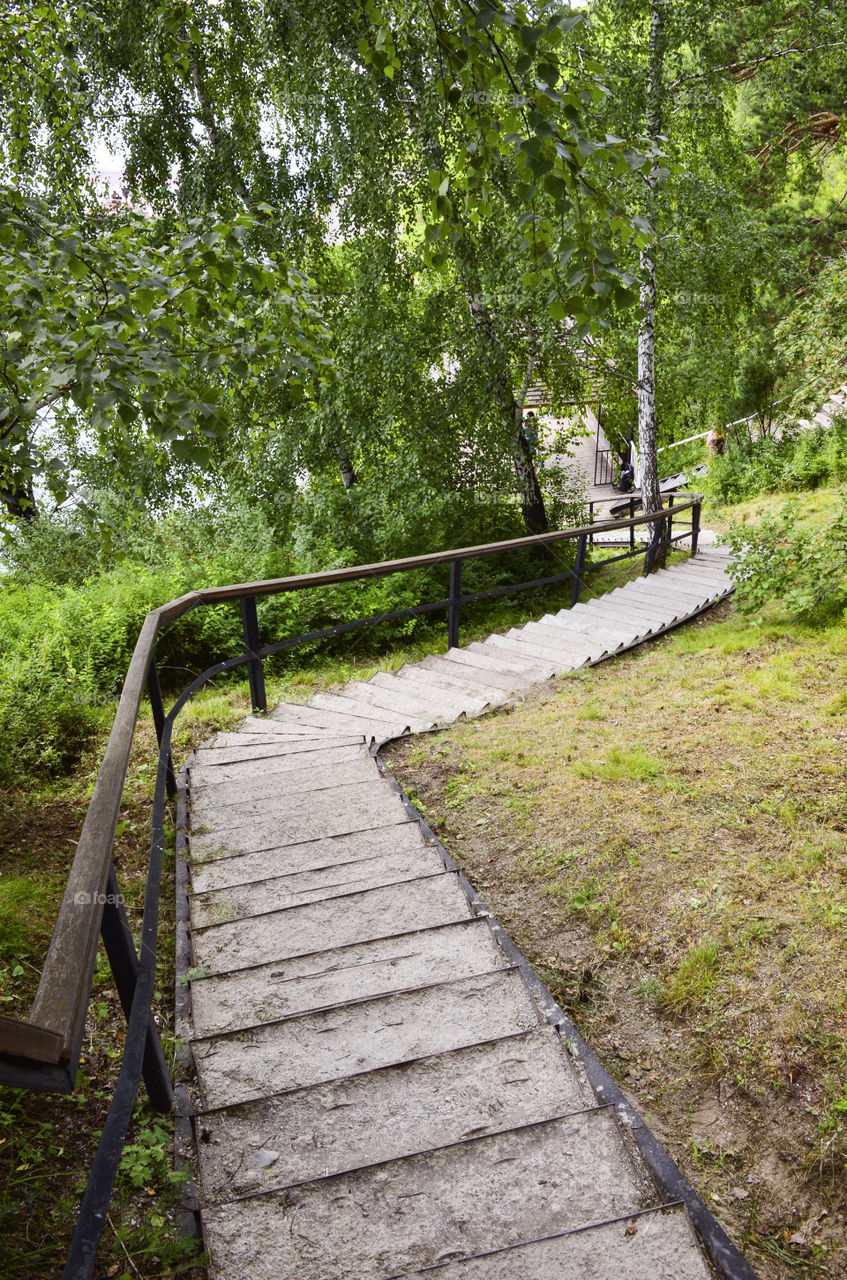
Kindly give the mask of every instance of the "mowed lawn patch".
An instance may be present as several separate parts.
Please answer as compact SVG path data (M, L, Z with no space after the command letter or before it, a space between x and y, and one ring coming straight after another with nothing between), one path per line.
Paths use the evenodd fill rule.
M747 1247L763 1277L847 1275L845 1180L847 1169L847 711L847 627L812 633L778 618L751 623L725 604L694 624L622 657L544 686L515 708L391 749L391 766L482 894L725 1223Z

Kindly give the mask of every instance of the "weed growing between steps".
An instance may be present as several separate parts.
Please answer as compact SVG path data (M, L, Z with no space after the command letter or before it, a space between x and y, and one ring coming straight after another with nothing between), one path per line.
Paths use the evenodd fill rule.
M838 696L847 681L847 634L842 626L812 632L776 616L751 624L725 604L692 625L621 658L559 680L528 696L525 705L390 749L392 767L468 876L728 1229L748 1251L763 1280L846 1275L847 1069L847 796L844 785L847 708Z

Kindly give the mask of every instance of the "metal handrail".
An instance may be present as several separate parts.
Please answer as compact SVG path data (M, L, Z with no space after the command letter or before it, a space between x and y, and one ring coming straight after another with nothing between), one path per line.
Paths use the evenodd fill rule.
M175 718L192 695L217 674L247 664L253 705L265 711L263 658L291 645L394 618L447 609L449 644L457 645L461 605L572 578L572 604L577 602L586 567L586 549L593 534L654 523L652 541L616 560L644 552L648 573L660 546L690 538L692 554L696 552L702 497L694 494L688 501L655 512L498 542L365 565L194 591L150 611L141 627L81 834L28 1022L0 1018L0 1083L69 1093L74 1087L98 943L101 932L128 1022L122 1067L78 1220L65 1272L66 1280L90 1277L115 1175L142 1073L152 1105L165 1113L172 1108L173 1092L151 1012L154 982L167 795L173 792L171 738ZM446 599L346 623L265 646L260 645L256 601L263 596L450 564L450 593ZM145 686L149 693L159 741L159 760L154 794L151 849L139 951L135 951L110 859L134 734ZM155 660L156 639L163 626L198 607L236 600L240 601L246 652L219 662L195 678L165 715ZM461 591L461 565L465 560L577 540L575 568L543 578L465 595ZM672 521L691 509L690 531L672 537Z

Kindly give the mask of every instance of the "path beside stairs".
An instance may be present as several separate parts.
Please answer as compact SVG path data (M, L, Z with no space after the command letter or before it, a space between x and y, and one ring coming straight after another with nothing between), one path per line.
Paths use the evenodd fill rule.
M191 1046L196 1072L196 1123L203 1227L213 1276L225 1280L372 1280L424 1274L446 1280L704 1280L711 1274L682 1205L664 1206L612 1106L599 1106L579 1061L498 939L498 930L368 751L372 742L449 723L504 704L528 687L652 638L730 593L726 556L713 549L590 602L329 694L316 694L306 706L284 704L201 747L190 764Z

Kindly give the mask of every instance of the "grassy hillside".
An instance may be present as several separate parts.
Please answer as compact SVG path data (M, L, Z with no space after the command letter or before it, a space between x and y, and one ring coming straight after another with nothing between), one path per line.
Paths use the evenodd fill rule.
M538 690L516 709L393 748L391 766L482 895L531 959L580 1029L768 1280L847 1274L844 1224L847 1159L847 950L847 804L843 763L847 729L847 631L841 622L821 630L802 625L775 606L749 617L729 603L664 639ZM813 492L800 498L800 518L813 527L835 507L838 493ZM754 520L769 500L722 513L721 520Z

